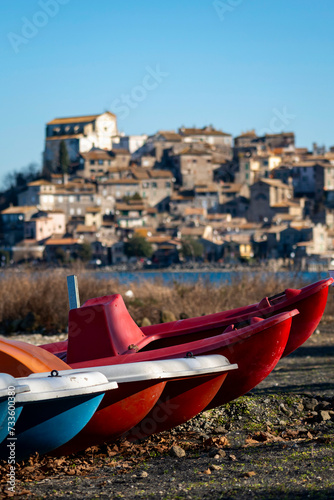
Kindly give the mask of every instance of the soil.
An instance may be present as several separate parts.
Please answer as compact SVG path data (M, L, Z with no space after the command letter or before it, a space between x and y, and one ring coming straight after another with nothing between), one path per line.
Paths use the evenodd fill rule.
M258 498L267 499L334 498L334 329L331 322L323 322L311 338L293 354L281 360L273 372L256 388L247 395L223 407L202 413L191 421L175 429L136 443L120 440L113 444L90 448L83 453L61 458L35 457L16 466L16 497L21 498L87 498L164 499L235 499ZM13 495L6 490L7 465L2 462L1 469L0 499ZM35 337L35 342L39 343L42 339Z

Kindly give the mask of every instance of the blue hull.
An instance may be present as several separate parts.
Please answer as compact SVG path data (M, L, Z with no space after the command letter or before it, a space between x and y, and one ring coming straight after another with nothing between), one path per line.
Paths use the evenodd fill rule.
M9 436L4 440L0 446L0 458L7 460L11 449L15 449L15 459L19 461L24 459L35 453L44 454L64 444L75 436L88 422L94 414L102 399L104 394L94 395L84 395L59 399L48 400L36 403L25 403L22 414L16 425L15 432L15 437ZM5 416L6 432L8 427Z
M15 421L11 421L14 425L9 424L8 405L8 401L6 400L1 402L0 403L0 443L2 443L7 436L9 431L13 426L15 428L16 423L22 411L22 406L16 406L15 409Z

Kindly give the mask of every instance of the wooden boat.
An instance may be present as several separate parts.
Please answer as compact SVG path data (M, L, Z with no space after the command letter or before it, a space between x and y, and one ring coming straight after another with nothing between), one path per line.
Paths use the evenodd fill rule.
M61 374L55 370L50 375L42 376L32 379L28 378L14 378L7 374L0 374L0 385L7 384L7 414L3 420L0 430L2 441L0 448L0 458L7 459L10 453L17 460L21 460L36 452L44 454L60 446L68 441L80 431L90 420L100 403L106 391L118 388L117 383L108 381L105 375L95 370L89 373L78 373ZM10 418L14 414L15 422Z
M239 325L253 317L267 318L282 312L298 309L300 314L293 318L289 338L282 356L287 356L301 345L310 337L317 327L321 319L326 305L329 286L334 282L333 278L328 278L299 289L287 289L283 292L271 297L265 297L258 303L243 307L213 314L144 327L139 330L135 323L130 321L120 295L107 296L88 300L82 307L73 309L69 312L69 341L47 344L41 347L59 356L69 360L73 358L82 360L104 356L107 351L109 356L124 354L132 350L140 351L150 349L157 349L221 334L223 330L231 325ZM90 341L92 325L100 340L93 346ZM187 335L186 341L183 336Z
M219 356L200 356L196 358L172 359L159 361L153 360L142 363L121 364L117 366L106 366L100 365L98 369L94 368L80 369L80 372L98 371L104 374L108 380L116 380L119 386L117 390L107 392L97 411L88 424L79 435L57 451L56 454L69 453L83 449L91 445L113 440L139 423L155 405L167 382L177 381L186 388L190 378L196 378L196 382L192 383L195 398L190 406L186 408L182 401L177 410L180 419L184 421L203 410L221 387L229 370L236 369L236 365L231 365L226 358ZM9 359L10 355L16 371L21 364L23 370L33 365L32 357L38 361L45 356L45 352L36 346L26 345L29 356L25 356L25 343L20 342L18 350L15 341L0 339L0 354L6 354L8 367L10 364ZM55 356L47 352L50 363ZM66 371L58 372L62 374L74 373L72 369L70 372ZM30 375L29 379L40 375ZM67 369L70 367L62 362Z

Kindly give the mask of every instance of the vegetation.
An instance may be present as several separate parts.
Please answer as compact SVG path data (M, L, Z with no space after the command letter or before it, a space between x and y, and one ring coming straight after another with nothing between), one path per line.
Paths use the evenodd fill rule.
M144 257L151 258L153 251L152 245L143 237L139 235L135 235L125 243L124 246L124 253L129 257Z
M202 244L197 240L193 238L189 237L187 237L182 239L182 243L181 241L182 247L181 252L184 258L188 259L189 258L194 260L194 259L198 258L203 257L203 253L204 249Z
M63 139L60 143L59 150L59 164L61 172L64 174L68 173L70 164L70 161L66 145Z
M78 274L81 303L89 298L118 293L123 295L130 314L139 325L145 316L152 324L160 322L161 311L172 311L176 318L199 316L249 304L258 301L266 295L270 296L288 287L304 285L291 278L290 282L278 278L274 274L265 276L253 273L242 273L231 282L225 282L218 286L203 282L192 284L182 284L175 282L170 286L165 286L160 282L140 281L130 285L134 297L126 298L125 293L129 288L129 284L121 285L114 279L99 279L79 266L73 269L63 269L13 272L8 269L0 274L0 329L2 333L21 331L42 331L53 332L66 330L68 319L68 305L66 275ZM327 314L333 314L333 300L328 300Z

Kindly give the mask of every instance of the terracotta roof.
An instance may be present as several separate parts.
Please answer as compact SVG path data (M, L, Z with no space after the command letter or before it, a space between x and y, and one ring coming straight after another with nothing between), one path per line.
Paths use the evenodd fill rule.
M174 154L174 156L184 156L188 155L193 156L211 156L212 154L211 152L203 150L196 149L190 146L188 146L183 149L183 150L179 152Z
M9 207L0 212L2 214L18 214L27 213L31 211L38 211L37 207L35 206L11 206L13 207Z
M244 137L251 137L256 138L257 136L256 132L254 131L256 130L249 130L251 131L242 132L238 137L237 135L236 139Z
M47 123L47 125L65 124L72 123L88 123L94 121L100 116L105 113L98 113L100 114L93 115L89 115L70 117L56 118ZM113 116L115 116L114 114L108 111L107 113Z
M79 134L74 134L72 135L63 135L47 137L46 138L47 141L55 140L59 140L59 141L68 139L72 139L79 138L83 135Z
M126 211L132 211L130 210L136 211L140 211L145 209L145 205L143 204L138 203L135 205L136 204L131 205L126 203L116 203L115 206L115 210Z
M86 213L99 213L101 212L101 208L99 207L86 207Z
M81 156L86 160L111 160L112 158L108 151L102 149L96 148L94 148L87 152L83 153L81 153Z
M117 155L126 155L131 156L131 154L129 150L120 148L118 149L116 148L112 150L111 153Z
M76 228L76 232L79 233L94 233L98 230L97 229L95 225L89 226L81 224L79 224Z
M289 189L290 187L289 185L285 184L281 181L277 179L267 179L263 178L258 181L269 185L275 187L279 187Z
M153 170L148 170L149 176L152 178L171 178L173 177L173 173L171 171L167 170L151 169Z
M70 238L51 238L47 240L46 239L45 245L49 246L53 246L72 245L77 244L81 242L81 240L80 239Z
M134 179L128 179L130 178L123 179L123 178L121 179L110 179L103 182L99 183L99 186L108 185L118 185L122 184L137 185L139 184L139 181Z
M238 183L225 183L221 185L221 191L224 193L235 193L239 192L242 187L242 184Z
M43 179L38 179L40 180L33 181L29 183L28 182L28 186L39 186L44 185L53 186L53 184L52 183L47 181Z
M179 132L183 135L189 136L194 135L218 136L231 136L231 134L226 133L220 130L217 130L211 127L195 128L185 128L183 127L179 129Z
M148 173L147 169L146 169L139 167L132 167L130 170L132 174L136 179L141 180L146 180L150 178Z
M204 208L186 207L184 213L185 216L190 215L205 215L205 211L206 212Z
M179 142L182 140L181 135L173 131L158 131L156 135L160 135L166 139L168 141L175 142Z
M180 229L179 227L182 236L192 236L190 235L198 236L202 236L204 232L204 227L181 227Z

